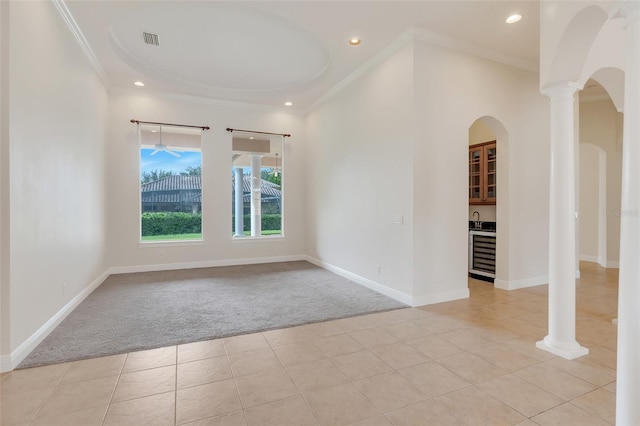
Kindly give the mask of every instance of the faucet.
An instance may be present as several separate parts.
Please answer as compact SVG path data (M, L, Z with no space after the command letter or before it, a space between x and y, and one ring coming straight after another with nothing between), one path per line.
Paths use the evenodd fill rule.
M472 215L473 216L475 217L477 214L477 219L474 224L475 229L481 229L482 226L480 220L480 214L478 211L474 211Z

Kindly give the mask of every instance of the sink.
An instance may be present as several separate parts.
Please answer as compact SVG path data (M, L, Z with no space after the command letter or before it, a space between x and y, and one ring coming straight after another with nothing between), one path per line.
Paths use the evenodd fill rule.
M475 226L476 221L469 221L469 231L479 231L496 232L496 222L494 222L484 221L480 222L480 229Z

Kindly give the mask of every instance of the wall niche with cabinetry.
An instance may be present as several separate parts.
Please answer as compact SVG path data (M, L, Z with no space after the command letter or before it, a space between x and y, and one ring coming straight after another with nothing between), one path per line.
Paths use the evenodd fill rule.
M497 183L497 163L496 140L469 146L469 205L496 205Z

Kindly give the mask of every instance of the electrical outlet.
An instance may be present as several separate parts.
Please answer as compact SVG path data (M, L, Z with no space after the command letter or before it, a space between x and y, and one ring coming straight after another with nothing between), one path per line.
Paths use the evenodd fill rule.
M381 269L380 265L378 265L376 266L377 274L380 275L381 273Z
M395 215L393 218L393 224L403 224L403 215Z

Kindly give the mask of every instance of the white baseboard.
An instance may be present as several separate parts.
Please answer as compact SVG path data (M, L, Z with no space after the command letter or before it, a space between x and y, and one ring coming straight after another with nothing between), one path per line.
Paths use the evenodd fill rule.
M469 298L470 293L468 287L467 288L455 290L427 294L419 296L414 297L412 306L420 306L433 304L451 301L461 299Z
M548 284L548 276L537 276L539 277L534 277L516 280L508 280L494 279L494 287L505 290L514 290L531 287L544 284Z
M377 292L385 295L400 302L411 306L415 306L411 296L405 293L393 289L374 281L348 271L310 256L305 256L305 260L313 264L336 274Z
M9 354L0 356L0 372L12 371L40 343L94 290L111 275L125 273L186 269L221 266L226 266L294 261L307 260L307 256L295 255L289 256L237 259L197 262L149 265L140 265L125 267L110 267L62 308L16 349Z
M617 267L618 262L608 262L604 259L600 257L587 255L580 255L578 260L582 261L596 263L605 268L617 268ZM610 264L615 264L616 266L607 266Z
M514 290L547 284L549 283L549 279L547 275L541 276L515 280L508 280L494 279L494 287L499 289L508 290ZM575 279L580 278L581 275L580 270L575 270Z
M162 264L140 265L113 267L109 269L110 274L118 274L174 270L229 266L257 264L283 262L307 260L307 256L301 255L290 255L288 256L280 256L253 258L248 258L230 259L188 262Z
M469 297L469 292L468 288L457 290L427 294L415 297L391 288L377 282L353 273L331 264L310 256L306 256L306 260L315 265L323 268L363 286L385 295L395 300L413 307L450 301Z
M108 270L103 273L64 306L34 333L9 355L5 355L0 358L0 372L10 371L17 367L37 345L41 343L78 305L110 275Z

